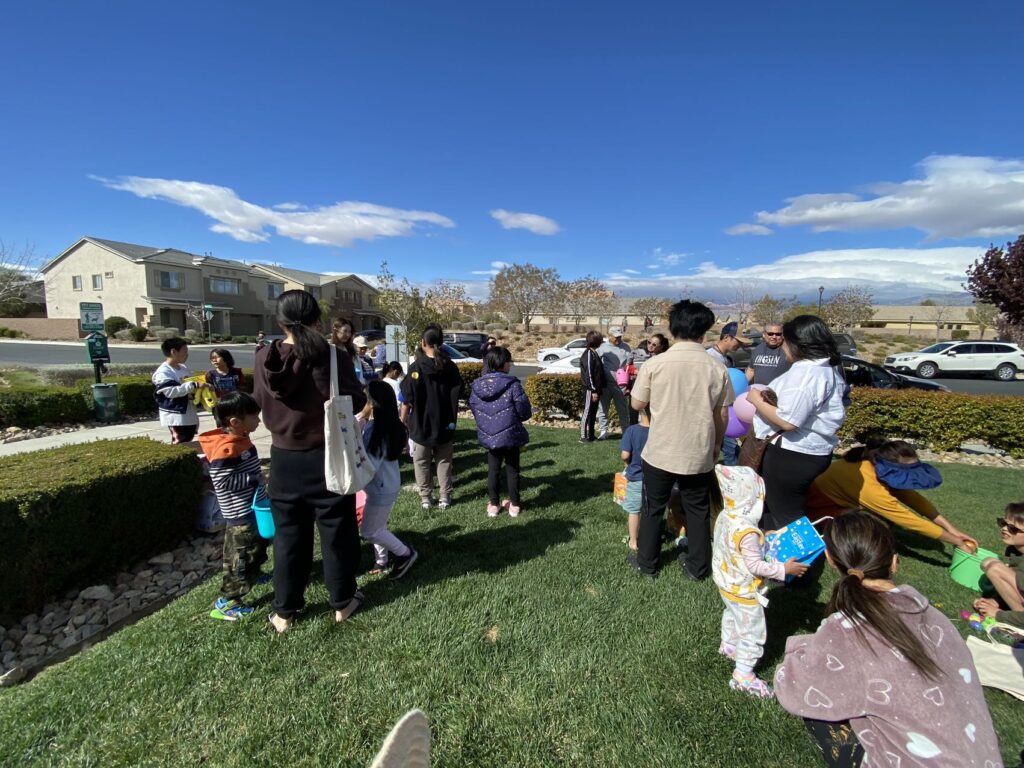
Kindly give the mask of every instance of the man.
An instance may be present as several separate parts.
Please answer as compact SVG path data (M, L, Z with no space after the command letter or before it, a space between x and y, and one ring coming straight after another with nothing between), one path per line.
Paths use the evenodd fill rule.
M353 339L353 344L357 350L357 358L354 362L357 367L357 375L364 386L377 377L373 364L368 355L368 343L364 336L358 336Z
M607 438L608 421L607 417L611 401L614 400L623 434L630 424L629 405L627 398L628 390L625 394L621 387L616 384L616 372L626 365L632 353L631 347L622 340L623 330L619 327L610 327L605 342L597 349L605 370L607 385L601 394L598 415L598 440Z
M373 364L375 371L380 371L387 365L387 356L386 343L382 341L375 347L373 359Z
M778 323L771 323L766 326L763 333L763 342L752 350L750 362L746 370L746 376L748 381L753 384L769 385L771 381L789 370L792 364L787 359L782 348L783 341L782 324Z
M736 352L741 346L752 343L750 339L738 334L738 323L731 322L722 327L720 339L713 345L707 349L707 353L714 359L719 361L728 368L732 367L732 362L728 355ZM739 452L739 444L735 438L726 437L722 445L723 463L727 466L735 466L738 460Z
M628 563L643 574L654 576L657 571L661 542L661 519L674 486L678 484L686 522L688 549L679 561L684 574L692 580L701 580L709 575L711 557L711 492L714 482L714 462L723 441L728 419L728 409L734 399L733 389L726 370L710 358L703 348L704 336L714 323L714 313L700 302L684 300L672 306L668 324L676 342L665 352L649 359L641 368L632 392L632 405L638 412L650 407L651 423L648 441L642 453L644 481L637 554L629 556Z

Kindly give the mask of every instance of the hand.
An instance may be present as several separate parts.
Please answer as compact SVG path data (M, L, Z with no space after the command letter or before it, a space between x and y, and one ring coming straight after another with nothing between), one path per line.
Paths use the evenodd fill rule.
M967 535L958 533L961 539L960 548L971 554L977 552L979 546L977 540Z
M591 392L591 401L596 403L599 399L599 393L595 392Z
M764 402L763 397L761 390L757 389L749 389L747 393L747 401L756 406L756 405Z
M784 564L785 573L788 575L792 575L797 577L801 577L809 570L809 566L799 562L795 558L791 558Z
M977 612L983 616L984 618L995 617L1000 608L999 604L994 599L984 598L979 598L974 602L973 606Z

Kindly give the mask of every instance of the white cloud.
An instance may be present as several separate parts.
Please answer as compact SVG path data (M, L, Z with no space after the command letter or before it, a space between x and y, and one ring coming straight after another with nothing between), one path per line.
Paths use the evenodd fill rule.
M310 244L350 247L357 240L371 241L380 237L398 237L411 235L426 225L453 227L454 223L449 218L434 212L398 209L363 202L347 201L309 209L298 203L283 203L271 209L241 200L231 188L201 182L127 176L111 179L92 177L112 189L130 192L142 198L161 200L197 210L217 222L210 230L244 242L264 242L270 239L269 229L275 230L278 235Z
M501 261L492 261L490 264L490 269L484 270L475 270L470 273L474 275L489 276L494 277L501 269L509 265L508 263Z
M647 265L647 269L662 269L665 267L673 267L678 266L680 262L693 254L686 253L671 252L658 247L653 250L651 257L654 262Z
M637 275L641 274L641 272L637 270L629 269L624 269L621 271L627 274Z
M561 230L558 222L550 218L536 214L521 212L514 212L501 209L495 209L490 212L491 216L501 224L504 229L525 229L535 234L547 236L556 234Z
M773 225L781 227L807 226L816 231L848 231L911 228L926 232L930 239L979 237L984 238L1014 235L1024 229L1024 159L1004 159L980 156L933 155L919 163L923 178L874 184L867 188L867 196L851 193L807 194L787 199L788 205L775 211L762 211L755 216L760 225Z
M727 228L723 230L725 234L736 236L749 235L765 236L773 234L773 230L765 226L757 224L742 223Z

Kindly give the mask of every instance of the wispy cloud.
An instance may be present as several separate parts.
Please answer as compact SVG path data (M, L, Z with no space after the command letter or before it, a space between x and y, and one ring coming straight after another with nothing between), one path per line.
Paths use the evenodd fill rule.
M773 234L773 230L768 227L758 224L742 223L727 228L723 230L725 234L736 236L749 235L764 236Z
M428 225L448 228L456 226L451 219L435 212L398 209L364 202L348 201L308 209L300 203L290 202L271 207L260 206L241 199L231 188L201 182L128 176L111 179L92 176L111 189L129 192L141 198L161 200L197 210L217 222L209 229L244 242L264 242L270 239L270 229L281 236L309 244L349 247L358 240L371 241L378 238L408 236Z
M646 265L648 269L661 269L665 267L675 267L692 254L686 253L666 251L665 249L659 247L654 249L651 255L654 263Z
M475 270L470 273L474 275L487 276L494 277L501 269L509 265L508 263L501 261L492 261L490 264L490 268L485 270Z
M800 195L787 200L788 205L777 210L760 212L755 216L759 224L782 227L807 226L816 231L855 231L911 228L925 232L930 240L942 238L987 238L1014 235L1024 230L1024 159L1005 159L983 156L933 155L920 162L921 178L873 184L867 187L865 195L848 192Z
M538 235L548 236L556 234L561 230L557 221L547 217L531 213L508 211L504 209L495 209L490 212L491 216L501 224L504 229L524 229Z

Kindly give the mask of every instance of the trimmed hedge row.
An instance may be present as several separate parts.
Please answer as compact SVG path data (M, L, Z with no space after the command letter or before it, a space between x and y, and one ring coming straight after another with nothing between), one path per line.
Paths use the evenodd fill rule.
M0 613L11 614L32 610L69 589L83 587L137 561L170 549L192 530L200 500L201 470L193 449L157 443L144 437L118 441L101 441L0 458L0 558Z
M462 381L462 387L460 394L462 400L468 402L470 394L471 387L474 381L482 375L483 367L482 363L466 363L457 365Z

